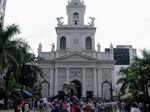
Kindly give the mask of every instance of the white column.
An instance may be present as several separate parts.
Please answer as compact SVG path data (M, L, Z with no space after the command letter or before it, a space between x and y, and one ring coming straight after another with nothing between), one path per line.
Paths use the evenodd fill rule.
M111 82L113 87L115 86L115 79L114 72L114 68L111 68ZM113 89L114 89L115 88L113 88Z
M52 83L54 83L53 79L54 81L53 72L54 74L53 69L50 69L50 96L53 96L54 95L54 91L53 87L54 89L54 84Z
M66 82L69 83L69 68L66 68Z
M95 33L93 33L92 36L93 37L92 40L92 50L95 50Z
M98 96L101 97L102 97L102 72L100 68L98 68Z
M85 35L86 34L82 33L82 39L83 37L82 44L82 49L85 50L86 49L85 46L86 48L85 39Z
M55 68L55 95L59 94L58 93L58 68Z
M67 33L66 44L66 50L69 51L70 47L70 35L71 34Z
M94 95L96 98L97 94L97 77L96 68L93 68L94 74Z
M86 89L85 82L86 84L85 79L85 68L82 68L82 77L83 75L82 80L82 88L83 86L82 91L82 96L85 97L86 97Z

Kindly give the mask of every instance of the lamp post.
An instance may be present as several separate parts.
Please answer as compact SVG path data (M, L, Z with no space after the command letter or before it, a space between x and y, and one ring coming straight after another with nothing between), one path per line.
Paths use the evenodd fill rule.
M112 83L110 83L110 89L108 90L110 90L111 102L113 102L113 93L114 89Z

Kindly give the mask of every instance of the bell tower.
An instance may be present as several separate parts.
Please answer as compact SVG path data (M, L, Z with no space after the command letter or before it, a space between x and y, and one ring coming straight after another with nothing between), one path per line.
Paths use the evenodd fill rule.
M88 18L91 20L88 25L85 25L84 22L85 9L86 7L84 4L83 0L69 0L67 5L66 6L67 15L68 19L66 20L68 20L67 24L63 24L64 22L60 20L64 18L63 17L59 17L57 18L58 22L58 24L56 28L57 38L57 51L62 51L60 52L66 51L75 52L73 51L78 51L78 52L86 50L95 51L95 37L96 27L94 27L94 18L92 17Z
M67 7L66 5L67 10L68 20L68 25L84 25L84 18L85 10L85 6L83 0L81 3L81 0L70 0L72 1L69 0L68 3Z

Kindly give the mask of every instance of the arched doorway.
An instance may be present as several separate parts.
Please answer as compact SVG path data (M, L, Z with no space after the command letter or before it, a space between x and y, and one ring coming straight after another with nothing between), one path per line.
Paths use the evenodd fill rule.
M76 95L78 99L80 99L82 94L82 86L81 82L77 80L74 80L70 82L73 83L76 85L77 94ZM71 95L75 95L76 94L72 91L74 90L71 90Z
M50 83L47 81L45 80L41 82L42 90L41 89L42 97L49 97L50 93Z
M103 100L108 100L113 101L113 94L112 91L113 93L112 88L112 83L108 82L110 81L105 80L102 84L102 96Z

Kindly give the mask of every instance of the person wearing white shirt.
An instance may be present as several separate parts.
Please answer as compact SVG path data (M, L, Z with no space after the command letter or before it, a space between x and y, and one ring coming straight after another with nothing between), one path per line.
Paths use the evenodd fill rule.
M135 101L132 105L130 112L141 112L139 108L138 107L137 103Z
M26 102L24 106L24 112L29 112L30 108L29 110L29 104Z

